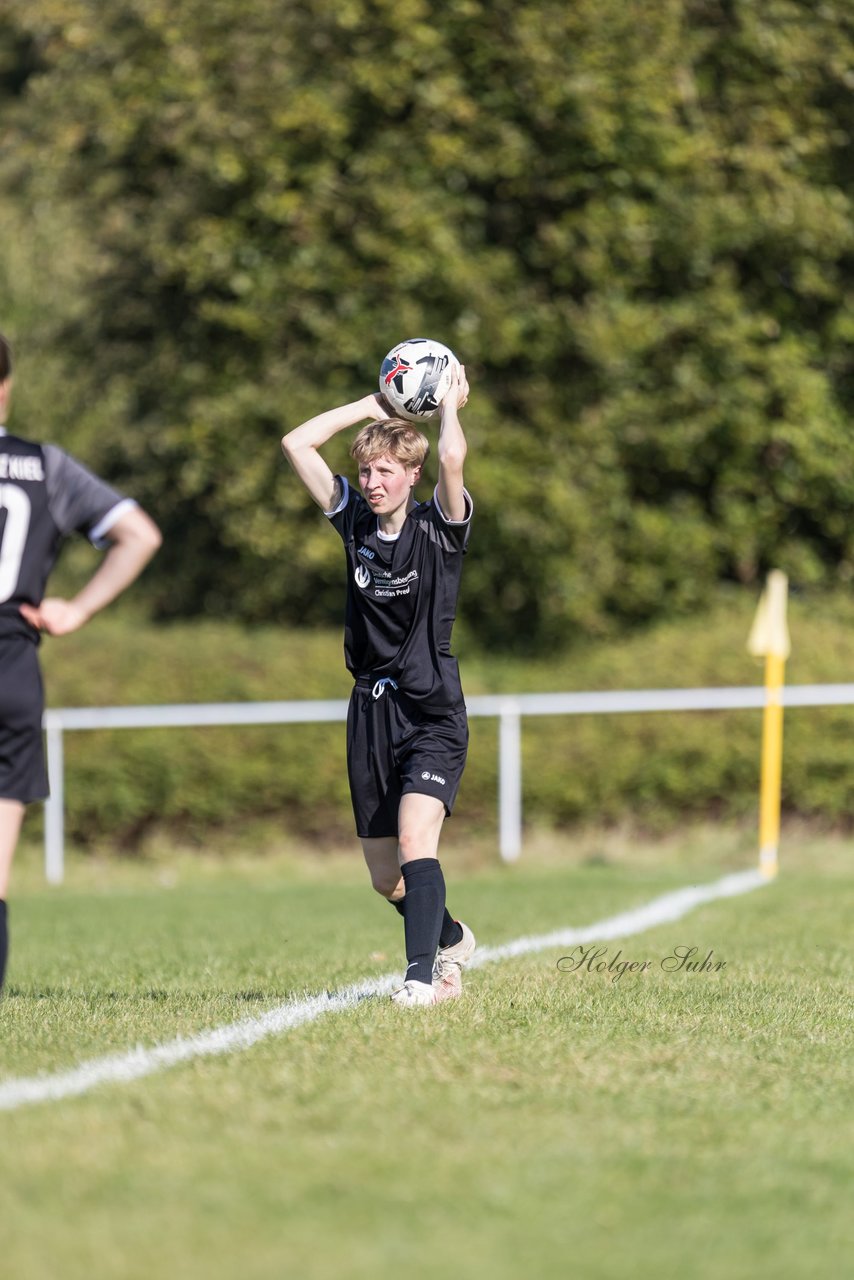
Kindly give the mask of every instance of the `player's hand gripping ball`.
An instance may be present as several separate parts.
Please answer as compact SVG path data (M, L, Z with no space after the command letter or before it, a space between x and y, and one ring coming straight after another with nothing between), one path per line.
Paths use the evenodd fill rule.
M446 346L430 339L416 338L404 341L393 348L382 362L379 378L380 391L396 415L411 421L422 421L435 416L450 385L452 370L460 365L454 353Z

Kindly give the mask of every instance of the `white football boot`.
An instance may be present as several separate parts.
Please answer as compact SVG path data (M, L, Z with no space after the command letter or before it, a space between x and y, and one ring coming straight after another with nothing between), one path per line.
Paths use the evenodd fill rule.
M433 985L414 980L409 980L404 982L403 986L392 993L390 1000L398 1006L410 1008L420 1006L428 1006L436 1003L439 998Z
M462 928L463 936L457 944L443 948L439 948L433 969L432 984L437 1001L459 997L462 993L461 969L470 962L476 948L476 940L470 928L462 922L458 922Z

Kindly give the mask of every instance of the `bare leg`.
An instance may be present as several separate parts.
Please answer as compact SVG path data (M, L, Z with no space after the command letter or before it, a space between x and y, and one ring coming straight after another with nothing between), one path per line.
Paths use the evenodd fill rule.
M404 895L404 885L400 870L398 850L398 841L396 837L385 838L362 838L362 844L364 857L370 874L373 887L377 892L392 902L400 901Z
M18 841L25 809L23 804L14 800L0 799L0 900L6 900L8 893L12 861Z
M373 886L376 891L391 901L399 901L404 895L404 886L400 868L405 862L422 857L437 857L439 840L445 815L443 803L431 796L409 793L402 798L399 810L399 838L362 838L361 843Z
M12 861L19 837L24 811L24 805L16 800L0 799L0 989L3 985L8 949L8 931L7 898Z
M442 801L434 797L416 793L407 793L402 797L399 809L399 852L401 865L412 860L429 857L438 858L438 846L446 811Z

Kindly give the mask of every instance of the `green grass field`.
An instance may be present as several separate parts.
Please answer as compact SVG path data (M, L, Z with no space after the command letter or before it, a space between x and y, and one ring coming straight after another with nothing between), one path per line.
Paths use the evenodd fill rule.
M201 1058L129 1083L105 1085L77 1098L0 1111L2 1275L30 1280L165 1277L259 1280L266 1277L503 1280L523 1276L703 1280L844 1275L852 1255L851 1028L850 942L852 845L794 835L784 847L781 878L755 893L702 906L680 921L608 945L608 957L653 962L643 975L559 971L560 948L491 964L471 973L463 1001L405 1015L378 998L225 1056ZM399 968L401 933L398 917L367 889L357 858L73 863L65 888L49 891L32 850L23 857L12 903L13 953L7 998L0 1004L0 1083L257 1016L282 1002ZM540 848L513 868L445 863L452 886L450 903L488 945L603 919L683 885L710 881L753 860L749 838L708 829L681 840L638 848L625 836ZM712 951L727 967L712 973L664 973L659 962L679 944Z

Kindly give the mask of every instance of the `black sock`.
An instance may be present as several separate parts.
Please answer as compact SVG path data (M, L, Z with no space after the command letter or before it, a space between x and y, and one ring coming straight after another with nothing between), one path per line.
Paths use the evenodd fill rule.
M8 918L7 905L4 900L0 900L0 990L2 990L8 952Z
M463 934L461 925L456 922L445 907L439 941L439 947L453 946L462 940ZM405 919L405 909L404 905L405 897L397 900L387 900L395 908L399 915Z
M445 904L445 881L437 858L422 858L403 864L402 871L406 890L403 902L407 966L406 979L431 984L433 963L438 948Z
M443 948L455 945L461 941L463 936L463 931L459 922L453 919L446 909L444 913L442 928L439 941L439 946Z

